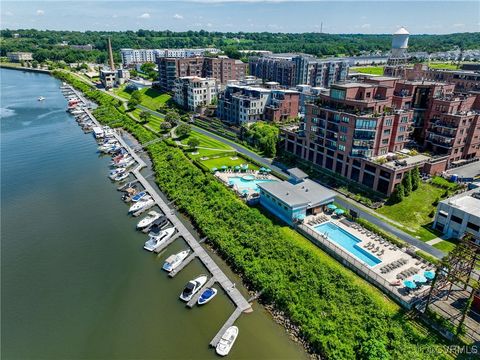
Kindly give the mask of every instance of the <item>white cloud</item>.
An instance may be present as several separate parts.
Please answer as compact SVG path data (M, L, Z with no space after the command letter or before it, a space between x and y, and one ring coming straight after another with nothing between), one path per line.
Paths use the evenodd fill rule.
M461 23L455 23L457 24L453 24L452 27L457 28L465 27L465 24Z
M5 14L5 16L13 16L14 15L11 11L7 11L3 14Z
M362 29L367 29L371 27L371 24L367 23L363 24L360 26Z
M180 14L175 14L173 17L174 19L181 20L185 18Z
M118 18L118 15L117 14L113 14L112 17L113 18Z
M143 14L139 16L139 18L144 19L150 19L151 17L152 16L148 13L143 13Z
M39 16L43 16L45 14L44 10L39 9L36 11L36 15Z
M208 27L212 27L213 26L212 23L207 23L206 26Z

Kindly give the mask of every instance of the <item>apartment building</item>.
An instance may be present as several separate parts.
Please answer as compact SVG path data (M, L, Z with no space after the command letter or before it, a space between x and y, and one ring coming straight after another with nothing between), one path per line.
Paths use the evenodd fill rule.
M266 81L274 81L284 86L291 87L301 84L306 84L315 87L328 87L334 83L344 81L348 74L348 61L345 59L318 59L313 56L305 54L269 54L269 55L249 57L249 65L250 75L256 76Z
M213 100L217 97L217 81L213 78L204 78L192 76L185 77L181 77L176 79L174 83L174 101L180 106L191 111L195 111L199 107L211 104Z
M122 59L122 63L124 66L128 66L136 64L142 64L146 62L156 62L156 59L160 57L177 58L183 58L203 56L206 54L216 54L220 53L220 50L215 48L183 49L133 49L125 48L120 50L121 57Z
M8 60L11 62L31 61L33 60L33 58L32 53L28 52L8 52L7 55Z
M104 68L106 69L101 69L100 72L99 77L101 82L105 89L109 89L114 87L116 83L116 76L117 74L115 70L112 70Z
M175 79L186 76L207 77L215 78L219 84L223 84L233 79L242 79L246 73L246 64L238 60L230 59L226 57L216 58L193 57L191 58L157 58L158 72L159 76L158 80L160 88L164 91L171 91L174 85Z
M297 116L299 108L299 93L293 90L271 89L255 86L229 84L224 91L220 94L218 99L217 114L219 118L230 123L240 125L251 123L262 120L271 121L280 121Z

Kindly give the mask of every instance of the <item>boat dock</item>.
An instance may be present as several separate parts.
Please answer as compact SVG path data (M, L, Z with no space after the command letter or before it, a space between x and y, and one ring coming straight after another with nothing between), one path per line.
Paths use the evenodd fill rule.
M171 238L168 242L154 252L159 253L179 237L183 238L194 252L184 260L180 266L168 275L172 278L191 262L194 258L198 258L208 270L211 274L211 278L193 298L186 304L190 308L194 306L204 289L211 286L216 282L222 287L227 295L235 305L236 309L227 320L211 341L210 345L215 347L223 334L228 327L232 326L238 317L244 312L249 312L253 311L252 306L210 256L175 214L175 211L165 202L141 173L142 169L148 166L125 141L116 131L114 136L125 149L134 159L138 164L131 173L136 179L152 197L157 205L177 230L177 234ZM88 116L96 125L101 126L88 109L84 110ZM84 101L86 100L74 90L77 95Z
M163 244L159 247L154 250L154 252L158 254L164 250L167 247L171 244L182 235L180 234L182 233L178 232Z

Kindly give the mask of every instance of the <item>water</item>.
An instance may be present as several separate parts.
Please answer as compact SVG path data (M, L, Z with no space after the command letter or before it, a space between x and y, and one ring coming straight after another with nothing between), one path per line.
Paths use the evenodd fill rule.
M314 228L316 232L323 233L327 233L328 239L339 245L354 256L360 260L364 262L369 266L372 267L382 262L380 259L374 256L359 246L357 244L361 241L354 236L343 229L334 224L330 222L326 222L315 227Z
M229 184L237 186L239 190L251 190L255 192L259 191L258 183L271 182L277 180L264 180L260 179L250 180L246 180L241 177L230 177L229 180Z
M91 135L85 135L65 110L66 102L59 90L59 82L46 75L1 69L1 78L1 246L1 298L2 302L1 357L7 359L212 359L217 357L207 345L234 309L222 289L212 302L201 308L187 309L178 297L185 283L205 270L197 259L171 280L161 268L167 256L186 248L186 244L176 240L164 253L157 256L143 250L146 235L134 230L138 219L127 216L128 206L120 200L120 194L107 177L109 158L97 155L96 143ZM228 359L305 359L306 355L271 318L261 306L255 305L253 314L243 314L237 322L241 332ZM220 261L221 266L243 292L239 279ZM46 101L37 101L38 96L44 96Z

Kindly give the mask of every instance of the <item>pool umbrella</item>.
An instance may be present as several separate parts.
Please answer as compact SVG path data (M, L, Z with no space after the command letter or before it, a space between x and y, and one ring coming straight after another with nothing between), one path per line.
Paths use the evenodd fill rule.
M420 274L417 274L413 276L413 280L414 282L423 284L424 283L427 281L426 277L424 277L424 276Z
M424 274L425 277L430 280L434 279L435 275L435 272L433 271L425 271Z
M335 214L337 215L341 215L345 213L346 212L342 209L338 208L335 210Z
M239 169L240 171L240 165L239 167L238 165L233 168L238 171Z
M248 164L243 164L240 166L244 169L248 169Z
M266 168L264 167L262 167L258 170L261 172L265 172L266 170Z
M328 204L327 207L329 210L333 210L337 209L337 206L333 204Z
M225 166L223 166L219 169L223 170L226 170L228 167L224 165Z
M266 167L265 172L270 173L272 170L268 168L267 169Z
M409 280L405 280L403 283L405 287L409 288L410 289L414 289L416 288L416 284L413 281Z
M211 172L216 172L218 169L215 167L214 166L211 170L213 171Z

